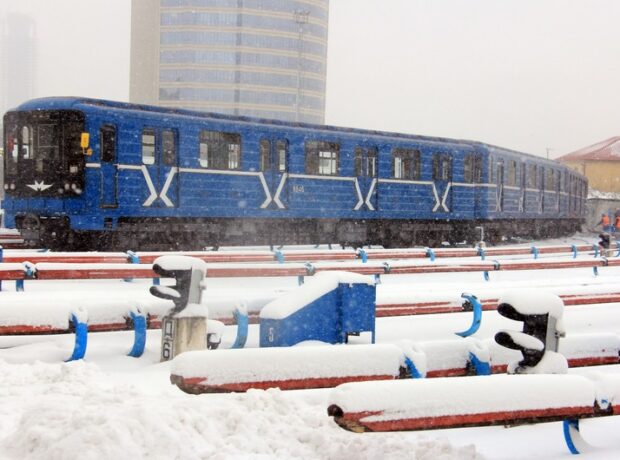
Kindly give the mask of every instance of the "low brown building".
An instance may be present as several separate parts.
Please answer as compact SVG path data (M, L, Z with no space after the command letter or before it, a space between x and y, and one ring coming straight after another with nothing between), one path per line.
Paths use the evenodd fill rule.
M557 160L586 176L589 182L589 188L601 192L620 193L620 137L614 137L601 142L581 149L558 158Z

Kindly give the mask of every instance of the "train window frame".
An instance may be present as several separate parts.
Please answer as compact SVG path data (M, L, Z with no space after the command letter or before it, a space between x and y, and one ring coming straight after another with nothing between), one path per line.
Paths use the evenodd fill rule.
M220 170L236 170L241 169L242 153L241 133L206 130L201 130L198 137L199 145L199 164L205 168Z
M463 165L463 179L464 183L474 183L474 154L468 154L464 156Z
M108 163L114 162L116 158L117 144L116 126L109 124L105 124L100 127L99 133L100 137L100 156L101 162ZM111 140L106 136L111 133L112 135Z
M165 129L161 131L162 162L164 166L177 166L177 131L173 129Z
M141 147L142 163L146 165L151 165L155 164L156 138L156 130L153 128L143 128L141 136ZM148 141L147 142L147 138L152 138L152 142Z
M307 174L316 175L336 176L339 175L340 165L340 143L320 140L307 140L305 143L305 168Z
M403 180L419 180L421 175L421 151L417 149L395 147L397 148L392 149L392 174L393 178Z

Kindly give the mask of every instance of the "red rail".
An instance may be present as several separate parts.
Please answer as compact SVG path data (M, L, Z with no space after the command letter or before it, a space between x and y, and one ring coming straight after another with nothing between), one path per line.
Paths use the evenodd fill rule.
M272 262L279 260L286 262L349 261L362 258L362 254L351 250L285 250L277 252L262 250L260 251L202 251L166 253L162 252L140 252L136 253L141 263L152 263L158 257L172 254L192 256L209 263ZM99 252L81 253L26 252L28 253L5 254L3 261L9 263L21 263L27 261L33 263L128 263L132 259L125 253L103 253ZM364 249L365 258L372 260L426 259L432 256L439 258L452 258L475 257L480 255L479 249L475 248L449 249L444 247L435 249L396 249L392 250L378 249ZM533 252L531 247L492 247L483 249L486 257L513 255L527 255ZM544 246L535 248L539 254L564 254L573 252L573 246ZM593 252L593 245L580 245L575 247L578 252L585 253ZM617 249L618 245L614 243L611 249Z

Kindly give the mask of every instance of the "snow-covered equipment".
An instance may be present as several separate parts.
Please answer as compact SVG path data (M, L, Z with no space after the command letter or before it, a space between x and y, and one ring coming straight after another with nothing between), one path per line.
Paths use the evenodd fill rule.
M513 320L523 322L522 332L514 331L500 331L495 336L495 341L500 345L507 348L520 351L524 358L517 362L513 362L508 365L508 373L565 373L568 367L565 357L557 353L559 346L559 338L565 335L562 320L564 305L559 296L540 290L516 291L507 294L500 298L497 310L499 314Z
M260 347L292 346L300 342L314 340L329 343L347 343L349 336L369 332L374 344L376 291L375 281L372 277L346 272L331 271L319 273L311 278L308 282L290 291L266 305L260 313Z
M174 278L177 284L171 286L151 286L150 290L151 294L157 297L170 300L174 303L174 307L167 315L162 318L161 361L169 360L181 353L192 350L207 350L207 335L206 322L207 314L206 307L201 304L204 277L206 272L206 263L198 259L185 256L170 256L161 256L153 262L153 270L158 276Z
M402 380L393 382L360 382L343 384L333 390L328 399L328 413L340 427L353 432L420 430L495 425L511 425L591 418L617 414L620 409L620 378L615 375L602 375L593 380L579 375L498 375L488 377ZM574 430L565 429L567 444L577 451Z
M387 345L321 346L302 346L283 348L196 351L184 353L171 362L171 381L184 391L190 393L221 392L233 392L246 391L251 388L262 389L278 387L285 390L333 387L342 383L369 380L394 380L407 375L408 369L407 359L414 359L421 368L419 357L414 357L415 351L407 351L395 345Z

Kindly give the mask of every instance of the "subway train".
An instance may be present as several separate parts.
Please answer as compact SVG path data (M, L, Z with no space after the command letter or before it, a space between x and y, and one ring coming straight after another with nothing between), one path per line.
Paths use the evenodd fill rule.
M478 241L483 228L486 241L495 242L506 236L553 237L577 232L584 219L587 178L554 161L479 142L253 118L91 99L66 97L34 99L4 114L4 198L2 202L6 228L17 228L30 246L80 250L130 249L153 250L197 249L225 245L268 245L333 243L357 246L369 244L391 247L434 246L444 242Z

